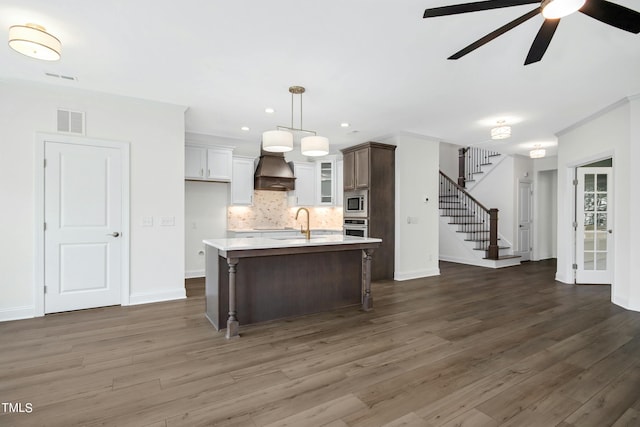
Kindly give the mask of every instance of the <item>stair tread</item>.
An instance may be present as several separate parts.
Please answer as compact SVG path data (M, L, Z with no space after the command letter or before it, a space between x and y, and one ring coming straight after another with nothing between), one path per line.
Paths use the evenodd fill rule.
M468 231L464 231L458 230L457 233L466 233L470 234L477 233L488 233L491 231L489 230L482 230Z
M515 255L502 255L504 256L499 256L497 260L503 260L512 259L521 258L521 256ZM482 259L489 260L491 259L485 257L485 258Z
M498 248L499 250L510 249L510 247L508 246L499 246ZM489 249L487 248L473 248L473 250L477 250L486 251Z

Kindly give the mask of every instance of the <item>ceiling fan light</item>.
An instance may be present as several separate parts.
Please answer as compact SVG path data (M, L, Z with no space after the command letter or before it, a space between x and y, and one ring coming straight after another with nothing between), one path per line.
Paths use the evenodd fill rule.
M542 10L542 14L545 19L558 19L566 16L577 11L585 4L586 0L543 0L541 4Z
M34 24L28 24L24 25L17 25L9 27L9 46L16 51L24 55L37 59L49 61L55 61L60 59L61 55L61 42L54 36L46 32L44 27Z
M315 157L327 155L329 152L329 142L328 138L320 136L308 136L301 139L301 151L303 155L308 156Z
M287 152L293 150L293 134L289 132L285 131L278 130L269 131L263 132L262 137L262 147L265 151L272 152Z

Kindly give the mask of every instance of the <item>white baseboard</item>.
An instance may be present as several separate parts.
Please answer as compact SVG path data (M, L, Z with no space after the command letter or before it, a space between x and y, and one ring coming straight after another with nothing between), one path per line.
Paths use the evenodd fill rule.
M35 306L24 306L22 307L15 307L3 309L0 309L0 322L7 321L25 319L37 317L35 315Z
M205 270L203 269L201 270L194 270L186 271L185 274L185 279L196 278L205 277Z
M166 301L184 299L186 298L186 290L183 288L174 290L161 292L140 293L130 295L129 305L134 305L143 304Z
M557 281L567 284L575 284L575 280L574 280L573 276L569 277L567 277L563 274L559 272L556 272L555 279Z
M637 306L630 303L628 299L615 296L612 296L611 302L619 306L628 310L633 311L639 312L640 310L640 306Z
M405 272L394 272L394 280L398 281L402 281L441 275L439 268L432 268L434 269L417 270Z
M520 265L520 261L519 258L516 258L501 260L471 259L467 258L462 258L447 256L440 255L439 260L441 261L450 262L469 265L488 268L494 268L494 269L510 267Z

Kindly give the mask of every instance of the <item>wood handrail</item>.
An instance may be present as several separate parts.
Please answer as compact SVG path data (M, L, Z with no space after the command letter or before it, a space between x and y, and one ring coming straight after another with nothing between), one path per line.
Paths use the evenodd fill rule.
M485 227L489 225L489 244L486 250L486 259L499 260L498 231L498 209L494 208L488 209L481 203L466 191L463 187L459 185L440 170L441 182L441 192L440 196L451 196L451 194L442 194L444 183L444 188L448 188L448 191L458 192L455 197L464 201L465 210L470 208L466 207L466 200L473 206L468 212L474 217L474 221L481 220L480 224L484 227L480 231L485 232ZM478 214L478 209L485 212ZM460 224L465 226L465 223Z
M460 191L464 193L467 197L475 203L482 209L486 212L490 214L490 209L487 208L470 194L466 191L467 190L459 185L440 170L440 175L450 182L452 184Z

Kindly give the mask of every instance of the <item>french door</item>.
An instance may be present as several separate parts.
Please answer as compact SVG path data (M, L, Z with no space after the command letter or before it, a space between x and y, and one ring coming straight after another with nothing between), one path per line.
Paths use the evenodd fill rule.
M582 168L577 168L576 217L576 283L583 284L611 284L613 277L613 203L612 168L608 167Z

